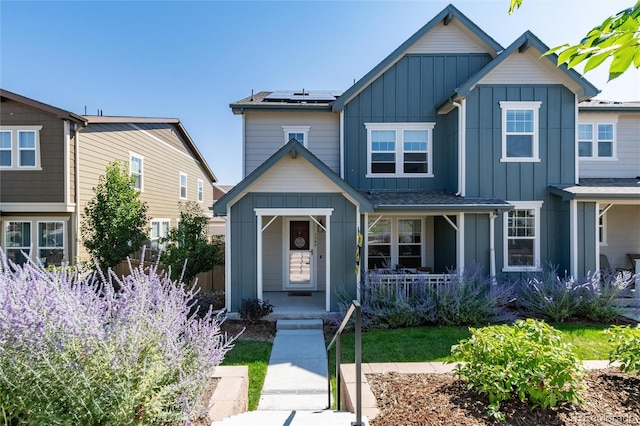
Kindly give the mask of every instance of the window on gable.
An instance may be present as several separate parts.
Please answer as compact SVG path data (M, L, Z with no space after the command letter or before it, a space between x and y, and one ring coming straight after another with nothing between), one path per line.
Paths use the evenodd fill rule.
M501 161L506 162L528 162L539 161L538 120L538 115L541 102L511 102L503 101L499 103L502 110L502 156Z
M367 146L368 152L368 177L385 176L422 177L431 177L433 173L431 161L432 151L431 142L434 123L366 123L368 142Z
M504 271L523 271L537 269L540 265L540 212L541 202L511 202L515 207L515 209L504 214L504 232L505 238L504 261Z
M133 183L134 188L140 191L143 191L143 157L133 153L130 153L130 173L134 178L134 185Z
M308 148L308 133L311 126L282 126L284 133L284 144L288 143L291 139L295 139L304 146Z
M614 123L580 123L578 129L579 157L586 159L610 159L615 157Z
M181 172L180 175L179 185L180 185L179 195L181 199L186 199L187 197L187 176L186 174Z
M36 169L40 167L39 138L39 132L43 126L2 126L0 129L0 168L9 169L21 169L23 168Z
M204 183L202 180L198 179L197 184L197 198L198 202L203 202L204 196Z

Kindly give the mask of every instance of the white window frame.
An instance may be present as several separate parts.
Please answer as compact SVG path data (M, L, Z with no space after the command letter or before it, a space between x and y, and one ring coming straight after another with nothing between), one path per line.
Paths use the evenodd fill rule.
M197 201L200 203L204 202L204 181L201 179L197 179Z
M179 175L179 198L184 200L188 199L188 177L186 173L180 172ZM184 186L182 185L182 181L183 177L185 182ZM184 197L183 194L183 189L184 187Z
M45 263L46 257L40 257L40 250L61 250L64 258L66 252L66 248L65 241L66 231L65 222L60 220L37 220L36 225L35 236L37 245L36 257L40 259L44 265ZM40 245L41 238L40 233L40 224L48 224L50 223L62 225L62 246L54 246Z
M376 217L369 215L369 222L366 229L368 242L366 247L367 263L370 258L369 249L369 245L389 245L389 269L394 270L399 263L400 255L399 249L401 245L399 241L400 232L399 231L399 221L404 220L420 220L420 259L421 267L425 265L426 261L426 248L425 244L426 226L424 216L405 216L383 215ZM369 228L382 219L390 221L390 243L373 244L369 240ZM370 271L368 263L365 267ZM402 265L406 268L408 266Z
M433 170L433 153L434 145L433 130L435 126L435 122L409 122L405 123L364 123L367 133L367 178L392 177L420 178L429 177L434 177ZM420 130L427 131L427 173L404 173L404 130ZM395 131L395 173L372 173L372 131L381 130Z
M13 151L14 153L13 144L13 132L9 130L3 130L0 130L0 133L5 133L9 135L9 145L8 147L4 147L0 146L0 152L9 152L9 165L3 165L5 166L0 165L0 168L7 169L13 168L14 162L14 156Z
M5 254L9 251L20 250L25 252L28 256L32 256L33 238L34 236L33 223L31 220L27 220L19 218L12 219L7 219L3 220L3 234L2 245L3 243ZM8 232L9 226L14 223L29 223L29 233L28 246L9 246L8 236Z
M134 183L134 188L141 192L144 192L144 157L138 154L133 152L129 152L130 175L136 175L133 169L133 158L140 160L140 188L137 188Z
M4 148L3 151L9 150L11 153L11 166L0 166L0 169L5 170L42 170L41 165L40 132L43 126L41 125L25 125L23 126L0 126L0 131L6 132L10 132L11 136L11 145L10 149ZM33 133L34 135L34 148L20 148L19 134L24 132ZM34 151L34 165L30 165L24 166L20 164L20 153L24 151Z
M308 134L311 126L282 126L284 133L284 144L288 143L292 138L288 136L292 133L299 133L303 134L303 138L302 145L308 148Z
M583 118L579 120L579 125L591 125L591 156L579 156L579 143L588 141L585 139L578 139L578 150L577 154L580 161L617 161L617 118L607 117L599 120L598 118L589 120ZM601 140L598 138L599 128L600 125L610 125L612 128L612 140ZM611 142L612 146L612 156L599 156L599 142Z
M501 110L501 137L502 142L501 162L540 162L539 153L539 110L541 105L541 101L501 101L499 103ZM512 134L522 134L531 135L532 139L532 156L528 157L507 157L507 136L512 133L507 133L507 112L511 110L529 110L533 111L533 132L518 132Z
M503 213L503 272L516 272L537 271L541 270L540 260L541 232L540 226L541 222L540 217L541 208L544 203L541 201L508 201L508 203L514 206L514 209ZM534 235L533 239L534 243L533 247L534 251L533 255L534 257L532 266L515 266L508 265L509 252L508 249L508 243L509 239L525 239L528 237L509 237L508 233L509 229L508 218L509 220L509 214L518 210L534 210Z
M165 238L168 234L171 228L171 220L166 218L152 218L150 222L149 248L154 250L164 249L166 245L162 245L159 241L161 238ZM155 223L159 224L158 225L158 236L154 237L153 234L153 228ZM152 246L153 242L157 241L159 246L155 249ZM166 228L162 226L165 224Z

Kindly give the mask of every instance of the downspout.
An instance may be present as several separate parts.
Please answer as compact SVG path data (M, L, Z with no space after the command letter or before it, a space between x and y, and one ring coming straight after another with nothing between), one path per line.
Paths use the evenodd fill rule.
M465 168L466 160L466 107L465 109L466 99L462 99L460 103L453 101L452 105L458 109L458 190L455 195L458 196L464 197L466 193L466 182L465 184L466 174Z

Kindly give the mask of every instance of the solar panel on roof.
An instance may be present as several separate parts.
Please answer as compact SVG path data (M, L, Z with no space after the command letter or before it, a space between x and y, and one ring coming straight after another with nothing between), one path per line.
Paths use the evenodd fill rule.
M331 102L336 100L336 98L343 92L336 91L320 90L306 91L278 90L264 97L264 100L269 101L285 101L300 102L304 101L311 102Z

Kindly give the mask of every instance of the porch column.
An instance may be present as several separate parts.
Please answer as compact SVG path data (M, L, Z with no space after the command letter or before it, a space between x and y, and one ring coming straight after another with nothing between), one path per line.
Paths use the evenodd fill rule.
M331 269L331 252L330 248L331 244L331 227L330 214L326 213L325 216L326 230L325 253L325 308L328 313L330 311L331 289L331 277L330 273Z
M635 285L634 298L640 298L640 259L635 259L635 263L634 267L635 267L634 273L636 274L635 279Z
M578 243L577 239L578 221L577 200L570 200L570 270L571 276L576 277L578 276ZM599 259L596 259L596 262L599 262Z
M227 206L227 213L224 218L225 222L225 308L227 312L231 312L231 225L230 218L231 210L229 206Z
M490 276L493 283L495 283L496 269L495 246L495 219L497 218L497 214L495 212L491 212L489 215L490 225L489 229L490 237L489 235L490 247Z
M257 297L259 300L263 300L263 256L262 233L262 219L263 217L261 213L257 213L257 271L257 280L256 284L257 288Z
M465 253L464 234L464 227L465 213L458 213L458 227L457 232L458 230L457 237L458 243L457 264L458 262L457 268L460 275L464 272L465 264L465 258L464 251Z

